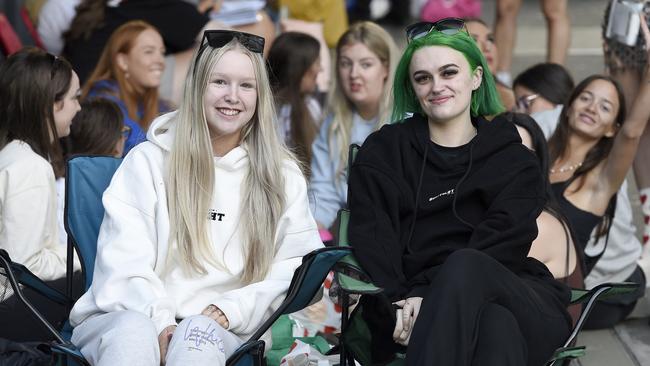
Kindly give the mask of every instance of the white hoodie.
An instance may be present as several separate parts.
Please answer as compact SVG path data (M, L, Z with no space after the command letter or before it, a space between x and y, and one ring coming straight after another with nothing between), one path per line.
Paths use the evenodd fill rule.
M106 211L99 235L93 282L88 291L76 303L70 316L73 327L96 314L124 310L134 310L150 316L159 333L178 319L198 314L209 304L216 304L229 319L229 330L246 340L279 305L284 298L294 271L300 265L302 256L322 246L308 203L306 182L297 165L289 160L284 165L286 208L279 221L275 238L277 251L269 273L263 281L247 285L242 284L239 277L243 268L240 226L240 199L243 182L249 168L247 150L240 145L221 158L215 158L215 185L210 213L206 212L214 251L220 261L226 264L228 272L206 264L207 275L186 276L178 265L163 275L169 248L169 217L166 199L165 169L175 129L174 121L175 111L156 119L150 127L146 142L140 144L129 153L115 174L103 197L103 203Z
M57 203L54 172L50 163L32 150L28 144L19 140L13 140L0 150L0 248L6 250L14 261L22 264L42 280L50 281L64 277L66 272L66 246L58 244Z

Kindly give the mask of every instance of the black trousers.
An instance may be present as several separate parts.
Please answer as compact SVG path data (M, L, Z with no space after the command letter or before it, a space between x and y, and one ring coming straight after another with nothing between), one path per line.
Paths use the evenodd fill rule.
M16 295L13 295L0 303L0 338L5 338L16 342L35 341L42 341L44 342L56 339L47 329L29 310L20 300ZM22 292L25 296L32 304L55 328L60 329L64 322L68 317L64 306L53 301L34 290L24 287ZM82 284L83 278L80 271L74 273L73 281L75 282L73 298L76 299L82 295ZM66 278L61 278L56 280L45 282L50 286L65 294Z
M558 291L541 280L521 278L489 256L477 250L461 249L449 256L430 285L429 291L425 296L408 345L406 359L406 365L467 366L523 366L542 366L552 355L554 350L564 342L570 333L571 321L566 309L569 293L567 288L565 301L559 300Z

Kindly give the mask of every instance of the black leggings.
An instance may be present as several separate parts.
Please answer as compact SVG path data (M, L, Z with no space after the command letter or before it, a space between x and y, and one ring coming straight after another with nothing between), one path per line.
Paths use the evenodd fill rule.
M541 366L550 358L557 347L561 346L570 333L570 318L566 310L569 294L564 304L558 297L557 292L536 280L519 277L491 257L477 250L461 249L450 255L434 278L424 299L407 350L406 365L468 366L523 366Z

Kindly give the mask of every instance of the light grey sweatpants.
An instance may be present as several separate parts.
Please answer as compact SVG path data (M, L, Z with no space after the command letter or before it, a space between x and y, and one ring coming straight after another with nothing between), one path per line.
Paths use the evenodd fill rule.
M160 352L157 332L151 319L145 315L135 311L118 311L95 316L86 320L74 329L71 339L91 365L99 366L112 365L127 365L160 366ZM201 315L196 315L184 319L177 327L170 342L166 357L166 366L187 365L225 365L226 359L245 341L223 328L211 318Z

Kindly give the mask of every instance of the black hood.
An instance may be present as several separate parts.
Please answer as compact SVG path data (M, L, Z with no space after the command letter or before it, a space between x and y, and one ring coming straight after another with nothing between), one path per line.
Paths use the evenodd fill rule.
M521 144L521 139L513 124L511 112L497 116L494 120L490 121L482 117L476 117L472 119L472 123L477 130L477 135L466 145L468 153L442 159L434 157L429 151L433 143L430 138L427 119L418 113L403 122L411 126L412 130L409 136L411 145L421 157L422 161L415 197L415 213L406 246L409 246L417 217L418 205L422 187L425 166L429 163L440 176L452 176L463 172L462 176L455 186L453 191L457 193L462 188L462 184L471 171L474 161L486 160L491 155L503 149L506 145L514 143ZM473 229L475 227L458 214L456 206L456 200L457 194L453 194L452 213L459 221ZM509 124L511 128L503 128L503 124Z
M511 120L513 115L510 113L505 113L495 117L491 122L482 117L476 117L472 118L472 124L477 128L477 135L469 143L472 153L472 159L477 160L481 160L495 153L500 150L505 146L512 143L521 143L521 139L516 129L510 128L503 128L504 123L512 124ZM423 158L428 145L432 144L430 139L427 119L419 114L415 114L411 117L403 122L412 128L412 132L409 137L411 144ZM448 172L453 172L459 169L464 169L468 164L469 156L464 154L460 155L454 159L445 160L435 159L430 155L428 155L427 161L441 171Z

